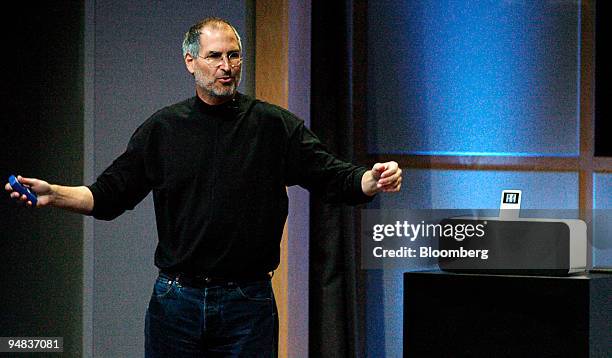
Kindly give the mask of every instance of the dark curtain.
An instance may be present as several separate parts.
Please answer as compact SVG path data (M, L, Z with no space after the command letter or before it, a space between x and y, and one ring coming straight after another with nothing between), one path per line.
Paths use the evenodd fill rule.
M609 119L612 112L612 106L608 100L611 89L610 80L611 78L609 65L612 56L605 50L609 45L611 25L609 20L612 13L612 4L608 1L596 1L596 17L595 72L595 156L601 156L612 157L612 143L609 139L609 136L612 131L612 120Z
M355 234L356 208L343 205L326 204L314 195L311 197L310 212L309 333L309 351L311 357L353 357L360 356L362 341L359 337L361 330L359 295L359 259ZM351 1L312 1L312 58L311 127L330 151L342 159L358 164L353 151L354 143L352 90L353 66L352 45L353 41Z

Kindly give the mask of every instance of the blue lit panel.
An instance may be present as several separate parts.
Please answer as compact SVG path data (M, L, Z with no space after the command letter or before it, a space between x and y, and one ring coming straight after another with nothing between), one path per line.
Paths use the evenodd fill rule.
M367 139L369 153L396 153L450 155L577 156L579 152L579 92L580 2L567 0L555 1L460 1L440 0L432 1L413 0L409 1L371 1L368 5Z
M512 172L500 171L428 170L405 170L402 192L391 195L379 195L367 208L384 209L491 209L499 208L500 195L503 189L520 189L523 193L521 208L530 209L578 209L578 173ZM402 357L403 317L403 270L371 270L367 272L366 342L367 356ZM612 205L610 198L612 176L607 177L608 203ZM414 270L438 269L426 264L421 267L414 267Z
M523 194L521 209L578 209L578 173L489 171L451 170L416 170L406 169L404 173L404 179L401 192L393 195L379 195L373 204L383 209L494 209L499 208L501 191L505 189L517 189L522 190Z
M594 175L594 210L594 214L593 221L594 225L593 234L593 266L599 266L612 267L612 174L598 173Z

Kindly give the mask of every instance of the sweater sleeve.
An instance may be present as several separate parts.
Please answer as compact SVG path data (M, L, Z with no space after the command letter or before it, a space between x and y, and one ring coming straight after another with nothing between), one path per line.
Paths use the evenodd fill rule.
M99 176L95 182L88 186L92 193L94 200L94 206L90 215L97 219L106 220L111 220L119 216L126 210L132 210L148 193L152 189L146 177L145 166L145 150L148 138L147 131L143 125L137 129L131 138L125 151Z
M287 161L288 173L288 185L297 184L316 194L321 195L325 201L332 203L342 203L353 205L370 202L373 198L364 194L361 187L362 176L369 169L343 161L332 155L311 130L306 127L301 120L298 126L289 138L289 153Z

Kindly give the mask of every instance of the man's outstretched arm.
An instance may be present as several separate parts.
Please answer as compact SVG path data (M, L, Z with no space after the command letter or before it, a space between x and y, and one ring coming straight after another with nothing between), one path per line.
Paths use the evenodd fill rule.
M26 178L19 176L17 178L20 183L28 187L37 195L38 199L36 206L39 207L51 206L82 214L89 214L93 210L94 202L93 196L89 188L85 186L74 187L51 184L45 181L33 178ZM29 206L32 206L32 202L28 200L25 195L21 195L17 192L15 192L8 182L5 186L5 190L10 192L10 197Z

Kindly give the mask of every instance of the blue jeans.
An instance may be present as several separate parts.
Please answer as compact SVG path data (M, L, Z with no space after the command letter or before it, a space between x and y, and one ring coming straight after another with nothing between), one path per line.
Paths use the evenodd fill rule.
M145 326L145 358L219 357L277 357L278 325L277 311L270 280L245 283L227 283L196 288L184 286L178 281L160 275L156 280L146 315Z

